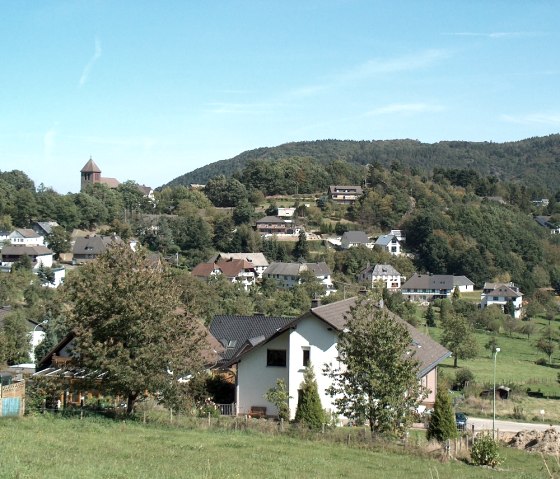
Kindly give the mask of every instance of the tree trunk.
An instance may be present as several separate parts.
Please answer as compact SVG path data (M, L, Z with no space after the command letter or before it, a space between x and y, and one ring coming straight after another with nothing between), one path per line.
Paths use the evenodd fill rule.
M457 355L454 355L454 368L457 368L458 366L458 360Z
M138 393L134 392L135 393L129 393L128 397L127 398L127 415L131 415L133 413L134 409L135 402L138 396Z

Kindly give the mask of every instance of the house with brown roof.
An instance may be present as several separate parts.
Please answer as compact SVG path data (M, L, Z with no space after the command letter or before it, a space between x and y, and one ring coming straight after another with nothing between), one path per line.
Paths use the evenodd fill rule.
M244 259L235 259L222 259L216 262L200 263L192 270L191 274L200 279L208 280L213 277L221 275L227 278L231 283L240 283L246 291L255 284L257 275L254 267L252 263Z
M270 265L264 254L260 252L254 253L237 253L239 252L232 253L228 253L220 252L211 258L208 262L215 262L221 260L237 259L241 259L247 261L252 264L259 279L262 278L262 275L266 269Z
M347 317L360 298L355 297L326 305L319 305L292 321L280 322L275 318L271 319L277 329L272 331L261 326L261 336L247 340L230 355L223 367L236 367L236 414L249 414L257 408L266 415L275 416L279 413L275 406L264 399L264 394L276 384L277 379L284 379L290 397L289 404L292 417L294 416L305 367L309 365L313 367L323 408L335 414L337 410L332 397L325 392L331 384L331 379L323 374L324 366L338 362L337 342L339 333L346 327ZM452 354L448 350L394 314L389 313L392 319L406 327L411 337L410 352L419 361L418 380L427 390L428 396L423 400L422 407L433 407L437 388L437 365ZM223 324L218 328L211 328L212 332L223 338L233 337L236 333L223 330ZM266 322L263 316L259 322Z
M329 198L334 202L340 204L353 204L363 193L362 187L354 185L330 185L329 188Z

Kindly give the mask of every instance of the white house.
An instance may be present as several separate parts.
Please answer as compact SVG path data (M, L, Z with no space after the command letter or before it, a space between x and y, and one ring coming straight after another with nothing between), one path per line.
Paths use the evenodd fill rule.
M365 232L361 231L347 231L343 233L341 238L340 245L341 249L348 249L352 247L356 247L361 245L371 249L375 245L370 240Z
M338 335L345 328L346 316L356 304L357 298L350 299L312 308L309 312L279 328L267 336L263 334L245 345L225 366L236 368L236 414L249 414L256 409L266 408L266 415L274 416L278 414L276 407L264 399L264 394L276 384L277 379L283 379L287 386L290 397L289 403L291 416L295 414L299 392L303 379L305 367L310 364L313 366L323 409L337 413L333 400L326 392L331 383L329 378L322 373L325 365L339 366L337 348ZM437 385L437 365L452 354L443 347L395 315L391 315L395 321L401 322L408 330L412 338L411 349L420 363L418 379L429 392L428 396L422 403L427 407L433 407Z
M514 318L520 318L522 314L522 299L523 295L515 284L511 282L507 283L491 283L487 282L484 285L481 297L480 307L483 309L494 304L500 305L503 309L508 302L512 303L514 307Z
M362 187L355 185L330 185L329 188L329 198L334 202L340 204L353 204L363 193Z
M366 282L372 286L377 283L381 282L388 290L393 291L399 290L401 287L401 282L403 278L399 272L391 265L385 264L377 264L373 266L369 264L358 274L358 282Z
M291 218L294 216L296 209L295 207L278 207L277 212L277 216L281 218Z
M294 262L290 263L272 262L263 274L263 278L267 278L276 281L278 287L282 289L289 289L301 283L301 277L304 272L310 271L325 288L325 295L329 295L336 292L331 277L331 271L325 262L313 263L304 263Z
M216 262L200 263L192 270L191 274L196 277L207 280L213 276L224 275L231 283L240 283L246 291L255 284L257 275L253 266L250 262L243 259L222 259Z
M1 266L11 267L15 262L19 261L22 257L27 256L31 259L33 269L38 269L41 265L45 267L52 267L53 263L53 252L45 246L41 245L35 245L31 246L25 245L14 245L8 244L3 246L1 253Z
M428 302L437 299L441 299L450 298L456 288L461 292L473 292L474 284L470 279L465 276L422 274L416 273L402 285L401 290L402 295L408 300L420 302Z
M37 246L44 246L44 236L38 233L31 229L19 228L11 232L8 239L12 245Z
M375 241L374 246L388 252L392 255L399 256L401 253L401 244L396 235L391 234L387 234L381 236Z
M269 263L263 253L228 253L220 252L211 258L208 262L216 262L220 260L228 260L233 259L244 260L252 264L256 273L258 278L262 278L263 273L269 265Z

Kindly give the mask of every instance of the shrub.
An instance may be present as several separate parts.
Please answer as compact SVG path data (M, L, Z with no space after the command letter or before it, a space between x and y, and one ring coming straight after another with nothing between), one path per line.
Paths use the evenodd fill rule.
M520 420L521 419L525 419L525 414L524 414L522 406L518 405L515 405L513 409L513 418L516 419Z
M468 368L463 368L456 371L455 378L454 389L462 389L470 382L474 381L474 374Z
M301 392L298 401L295 417L295 421L312 429L320 428L325 421L324 411L322 407L317 384L313 370L310 364L306 368L304 374L304 380L301 385Z
M490 435L480 435L475 438L471 453L471 460L476 465L485 465L493 468L501 464L502 460L500 457L497 443Z
M427 440L435 439L440 442L457 436L457 431L455 417L451 404L451 400L447 389L442 388L438 388L433 411L431 415L427 431Z
M288 420L290 416L289 401L290 397L284 380L278 377L276 384L276 386L271 388L265 393L264 398L276 406L278 411L278 415L279 419Z
M540 358L535 361L536 364L542 366L546 366L548 365L548 361L544 358Z

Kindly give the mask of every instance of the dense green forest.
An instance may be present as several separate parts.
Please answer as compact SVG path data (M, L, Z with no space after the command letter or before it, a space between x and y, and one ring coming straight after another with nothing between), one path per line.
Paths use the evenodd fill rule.
M342 160L354 165L365 165L375 163L388 166L396 162L426 174L431 173L435 167L472 169L485 176L493 176L501 180L516 181L536 189L556 189L560 181L560 134L533 138L520 141L503 143L454 141L444 141L432 144L411 140L356 141L344 140L324 140L287 143L276 147L262 148L244 152L231 159L219 161L194 170L171 181L166 186L187 185L193 183L205 184L209 179L220 175L231 176L242 171L251 160L264 160L273 162L291 158L310 158L325 166L335 160Z

